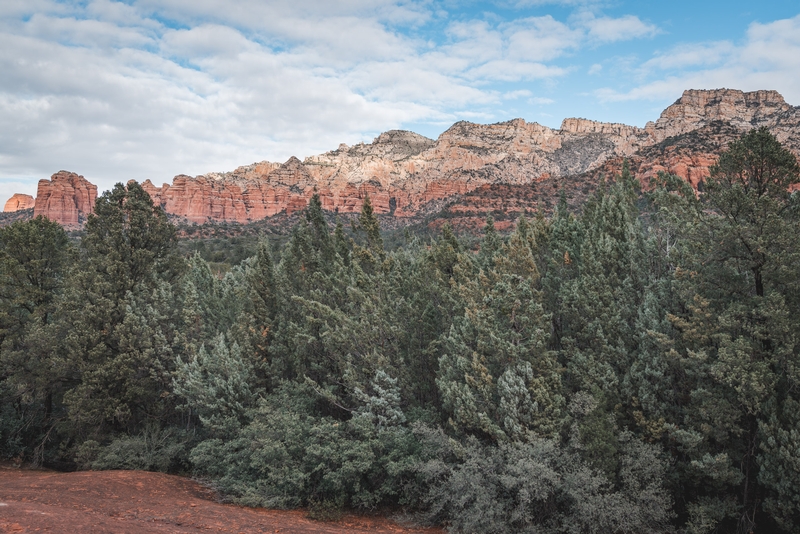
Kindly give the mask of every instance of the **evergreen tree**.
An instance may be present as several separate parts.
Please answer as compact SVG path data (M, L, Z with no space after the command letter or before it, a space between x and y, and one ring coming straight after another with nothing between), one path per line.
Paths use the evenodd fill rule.
M488 271L481 271L476 279L462 283L459 288L465 307L464 316L456 320L444 341L444 354L440 360L438 384L444 407L450 415L450 424L460 432L473 432L497 440L526 440L533 435L550 436L558 432L562 419L563 401L559 369L554 354L546 350L546 336L548 319L541 306L539 292L535 289L538 273L532 255L528 223L522 216L508 243L501 247Z
M347 305L347 291L350 279L349 272L340 256L336 251L335 243L323 214L318 195L314 195L310 201L304 217L285 246L275 273L277 306L282 312L269 347L269 366L274 377L283 379L302 380L306 377L318 384L339 384L341 375L338 363L339 354L332 354L323 342L322 335L325 328L325 316L328 312Z
M789 531L797 528L798 499L786 477L787 468L800 457L790 452L794 419L783 407L794 405L798 376L793 369L798 353L795 315L791 311L797 302L796 270L800 241L796 201L789 188L800 181L796 159L764 128L746 133L722 154L705 185L705 193L698 198L688 194L678 196L669 193L670 182L665 178L663 204L682 217L675 226L684 240L676 257L679 261L678 279L685 309L671 318L678 333L677 348L698 377L691 388L683 420L670 429L692 469L687 468L687 477L695 484L697 500L691 507L691 524L717 524L736 532L771 531L777 522ZM726 505L718 500L718 494L735 498Z
M239 320L238 328L244 329L245 345L252 355L253 365L257 369L263 385L269 381L271 373L269 369L269 346L274 334L275 322L279 319L278 298L274 268L267 241L263 240L259 243L258 252L248 266L245 279L245 300L244 311Z
M186 399L188 407L197 413L202 423L211 436L224 438L233 436L247 421L247 410L255 406L255 396L252 390L253 377L252 368L244 359L239 345L235 342L229 345L224 335L220 334L213 339L210 350L203 345L196 355L186 362L178 358L173 385L176 394Z
M380 226L372 207L369 195L365 195L360 214L358 220L358 224L353 227L356 233L362 236L363 246L354 244L353 255L360 265L360 268L367 274L374 274L377 270L381 268L381 264L386 257L380 230Z
M60 398L68 371L56 349L57 339L52 328L57 308L57 300L63 290L71 256L68 238L61 226L40 216L30 221L17 222L0 230L0 455L30 455L36 451L35 463L42 461L42 449L54 420L60 417Z
M375 215L369 195L365 194L360 214L358 220L357 230L364 234L366 248L372 250L383 251L383 241L381 235L379 223Z
M109 430L134 430L147 420L165 421L173 405L170 394L175 351L180 340L176 330L181 322L172 285L177 279L181 264L174 254L175 231L160 208L154 206L148 194L134 181L126 186L119 184L98 198L94 212L87 220L85 237L81 240L82 263L71 280L71 287L64 300L61 316L66 356L79 381L65 396L73 431L79 436L102 435Z
M495 228L493 219L491 215L487 217L484 229L484 235L481 241L478 257L478 263L480 267L486 270L492 267L495 255L498 253L502 244L502 240L498 234Z

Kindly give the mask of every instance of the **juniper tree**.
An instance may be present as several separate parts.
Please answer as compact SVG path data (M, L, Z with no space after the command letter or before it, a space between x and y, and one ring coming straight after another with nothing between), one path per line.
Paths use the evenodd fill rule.
M503 241L498 234L494 225L494 221L491 215L486 218L486 223L484 227L484 234L480 244L480 249L478 255L478 263L482 269L488 269L492 267L494 258L499 251Z
M542 308L540 293L534 288L539 275L532 257L528 223L521 216L514 233L506 244L500 248L488 270L480 271L476 279L463 282L458 288L465 306L464 315L456 320L444 340L437 382L444 407L450 417L450 424L459 432L475 433L496 440L528 440L534 435L548 436L558 432L562 417L563 400L559 370L553 353L546 350L547 317Z
M301 380L306 376L318 384L338 383L340 374L336 361L339 355L331 354L322 341L321 335L325 327L324 312L346 306L347 300L347 289L350 278L343 260L336 250L336 244L324 216L318 194L311 198L301 223L295 228L289 241L284 248L275 271L277 306L281 311L281 319L273 330L274 336L270 342L269 359L273 375L282 379Z
M263 240L259 243L256 255L251 260L247 266L244 280L244 300L243 311L238 320L236 328L240 330L244 339L243 345L250 354L250 358L263 386L267 385L271 378L271 373L269 369L269 348L279 316L278 301L278 289L276 285L274 265L267 241Z
M178 341L176 329L181 322L172 287L179 275L180 263L174 253L175 230L160 207L154 206L148 194L134 181L126 186L119 184L99 197L86 225L86 234L81 243L82 262L72 278L69 293L64 301L62 317L67 334L64 343L68 358L78 377L78 384L65 394L74 431L83 436L102 431L104 427L115 429L135 429L147 419L163 420L170 408L170 375L173 365L175 345Z
M252 365L243 356L238 343L229 343L221 333L210 341L208 348L204 345L186 361L178 357L173 384L175 393L185 399L187 406L197 413L206 431L213 437L228 438L235 435L247 421L247 411L254 406L256 397L253 391L254 378Z

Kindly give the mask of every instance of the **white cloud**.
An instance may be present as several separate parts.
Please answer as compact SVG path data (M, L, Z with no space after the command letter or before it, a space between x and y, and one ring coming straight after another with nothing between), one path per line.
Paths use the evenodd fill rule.
M532 92L528 90L515 90L513 91L509 91L503 94L503 99L508 100L513 100L517 99L522 98L532 97Z
M135 47L145 47L153 44L155 40L140 29L121 26L113 23L99 20L55 17L46 15L36 14L30 18L25 26L26 34L30 36L48 40L55 40L62 43L87 47L106 48Z
M650 37L659 33L659 29L655 25L644 22L636 16L632 15L626 15L618 18L614 18L605 16L601 17L595 17L591 12L584 12L577 17L580 26L587 30L589 38L598 42L605 43L621 41L645 37Z
M596 6L603 3L605 0L518 0L512 4L518 8L522 8L534 6L554 5L569 6Z
M583 15L562 21L548 15L507 21L494 17L448 17L439 4L425 0L241 0L233 3L220 0L3 0L0 4L0 166L0 196L10 196L23 178L35 181L63 168L79 172L105 189L117 181L149 178L160 184L178 173L194 174L227 169L252 161L310 155L405 124L443 124L460 117L502 119L494 114L503 101L519 99L521 104L546 105L554 102L519 84L558 80L573 71L572 58L583 47L617 39L651 35L653 28L632 15L615 19ZM592 8L591 2L562 2L583 10Z
M657 78L625 92L604 88L595 92L602 101L661 100L675 99L687 88L708 89L723 87L745 90L778 89L789 103L800 104L800 87L797 82L797 74L800 70L800 15L793 18L764 24L755 22L749 26L744 42L740 45L722 42L693 45L683 44L653 58L642 65L643 75ZM666 74L676 69L679 71Z
M546 79L556 78L567 73L567 69L546 65L541 63L529 62L518 62L511 60L498 60L491 61L469 70L467 74L471 78L476 79L510 81Z
M683 44L672 48L669 52L657 55L643 64L644 69L659 69L664 70L713 65L721 63L735 53L735 47L730 41L717 41L719 42Z
M583 40L583 33L579 30L573 29L549 16L524 19L515 22L508 27L509 57L516 59L532 61L548 61L561 56L568 51L579 48Z

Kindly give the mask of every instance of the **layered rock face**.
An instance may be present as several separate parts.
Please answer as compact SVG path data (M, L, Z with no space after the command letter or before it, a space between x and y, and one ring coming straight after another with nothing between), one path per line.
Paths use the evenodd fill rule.
M683 93L682 97L664 111L656 122L647 124L645 130L653 136L657 142L701 128L715 121L727 122L740 129L748 130L754 127L763 126L776 127L786 115L797 110L786 103L784 99L778 92L763 90L746 93L738 90L720 89L711 91L697 90L688 90Z
M79 227L84 221L86 216L93 211L97 195L97 187L89 182L82 176L64 170L52 175L51 180L40 180L34 207L34 216L42 215L69 228Z
M414 215L437 202L491 183L525 184L538 179L579 173L598 166L615 155L628 155L647 142L648 137L644 130L622 125L597 123L580 119L567 120L561 131L519 119L506 122L486 125L463 122L456 123L435 141L411 132L395 130L383 133L370 144L341 145L335 150L300 161L295 157L280 165L264 162L240 168L228 173L215 173L195 177L177 176L172 183L157 187L148 181L143 186L167 212L199 223L211 220L245 222L256 220L285 211L289 213L304 208L312 194L319 193L324 209L346 213L359 211L364 197L369 194L376 213L390 213L401 217Z
M458 121L435 140L407 131L393 130L381 134L371 143L346 146L302 160L293 157L284 163L259 162L227 172L211 173L195 177L180 175L159 187L147 180L142 186L166 212L196 223L232 221L242 223L303 209L312 195L319 193L324 209L346 213L359 212L364 196L369 195L376 212L404 217L435 211L451 199L482 189L473 199L491 198L484 188L505 185L514 187L548 182L548 191L558 188L567 177L585 176L589 177L618 171L626 157L639 178L645 180L663 170L679 175L696 185L708 175L719 154L732 141L751 128L766 126L794 153L800 155L800 107L789 106L776 91L745 92L721 88L717 90L688 90L655 121L642 128L614 123L603 123L577 118L565 119L558 130L519 119L486 125ZM97 191L81 177L61 171L49 181L41 181L35 210L66 225L76 225L82 213L90 211Z
M790 106L777 91L746 92L722 89L718 90L688 90L654 122L648 123L645 128L573 118L565 119L558 130L519 119L487 125L458 121L435 141L411 132L394 130L381 134L371 144L341 145L335 150L299 161L295 157L283 164L261 162L226 173L213 173L193 178L178 175L171 184L157 188L146 181L146 187L166 211L195 222L216 221L250 222L285 211L289 213L303 208L312 194L319 193L324 209L342 212L358 212L365 195L369 194L376 212L403 217L434 209L447 199L473 191L488 184L526 184L618 167L622 158L631 158L644 179L662 170L677 174L696 184L707 176L719 153L732 140L752 127L766 126L794 152L800 154L800 108ZM692 143L668 141L698 131Z
M26 194L15 194L4 204L4 212L14 212L27 209L34 207L35 201L34 197Z

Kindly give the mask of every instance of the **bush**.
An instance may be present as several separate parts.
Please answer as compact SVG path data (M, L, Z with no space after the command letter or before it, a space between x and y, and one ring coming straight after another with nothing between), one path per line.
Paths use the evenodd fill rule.
M454 532L510 533L525 532L548 533L652 533L668 531L671 517L669 496L661 486L666 465L660 458L655 447L637 441L625 433L620 438L622 453L619 481L616 485L582 461L576 451L560 446L556 441L541 439L528 443L506 443L498 445L485 445L472 438L463 445L448 439L440 432L425 430L420 437L430 449L439 448L439 454L419 466L419 474L429 487L424 499L431 521L447 524Z
M148 426L139 435L121 437L104 446L93 440L88 440L76 449L74 458L79 467L97 470L123 469L168 472L185 471L188 467L187 446L191 436L172 428L161 429L154 426Z
M333 509L348 508L371 509L381 504L405 501L404 490L414 476L419 444L412 432L404 427L378 428L369 418L357 416L347 421L311 415L315 411L307 404L314 403L305 386L293 385L285 387L261 402L253 414L252 421L231 440L211 439L200 443L191 453L191 459L199 474L213 478L220 490L230 495L233 501L246 505L285 508L312 505L327 514Z

